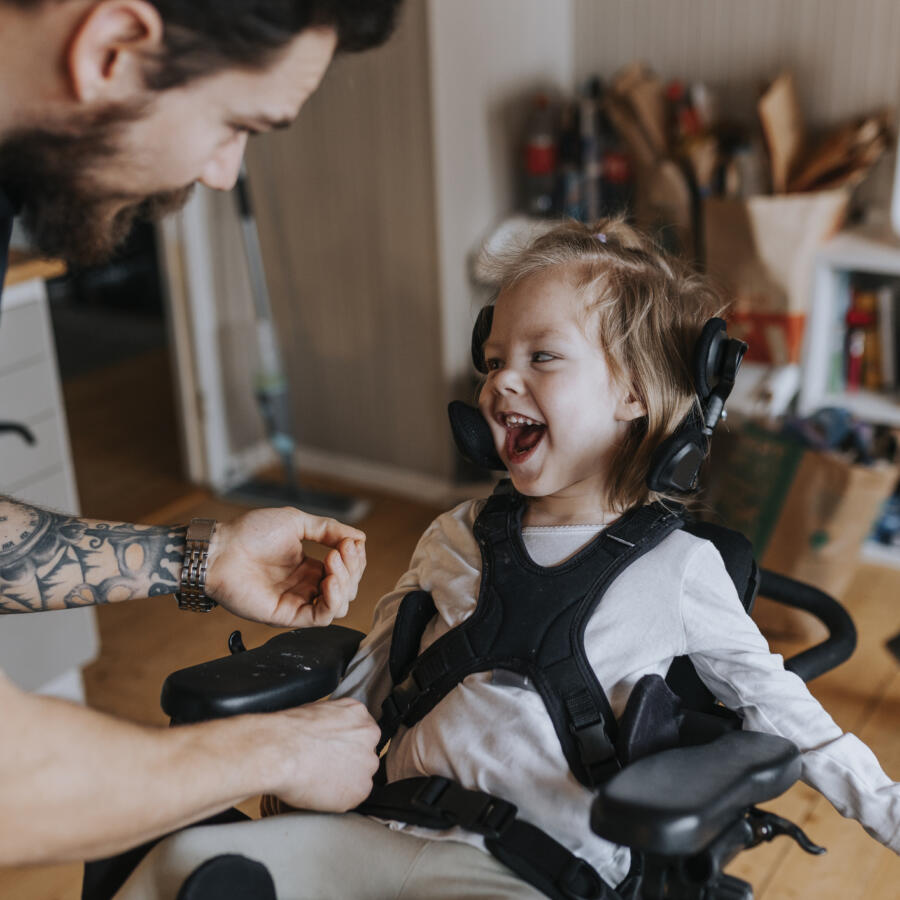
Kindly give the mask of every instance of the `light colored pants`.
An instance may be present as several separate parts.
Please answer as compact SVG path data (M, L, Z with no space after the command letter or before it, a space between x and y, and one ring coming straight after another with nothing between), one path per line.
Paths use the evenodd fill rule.
M536 900L544 896L486 853L467 844L446 840L431 840L396 831L358 814L291 813L249 822L189 828L162 841L145 858L118 893L115 900L173 900L184 881L203 861L225 853L239 854L263 863L272 875L279 900L415 900L421 898L499 900L518 898Z

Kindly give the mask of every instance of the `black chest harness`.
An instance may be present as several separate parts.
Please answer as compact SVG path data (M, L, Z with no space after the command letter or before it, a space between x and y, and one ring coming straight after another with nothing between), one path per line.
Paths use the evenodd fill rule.
M442 636L419 655L422 633L437 611L430 594L418 590L404 596L395 622L389 664L394 686L381 708L382 748L401 726L414 726L469 674L490 670L508 670L528 678L543 700L573 775L587 788L595 787L619 771L618 727L607 698L590 665L583 643L586 624L615 577L685 522L678 513L653 504L628 511L566 562L554 567L540 567L529 558L522 541L521 529L525 500L503 481L475 520L474 533L482 555L482 574L476 608L469 618ZM549 896L560 898L613 898L625 895L610 888L590 866L536 827L517 818L515 805L482 792L468 790L440 775L407 779L378 786L359 811L441 830L458 825L483 835L488 849L516 873Z

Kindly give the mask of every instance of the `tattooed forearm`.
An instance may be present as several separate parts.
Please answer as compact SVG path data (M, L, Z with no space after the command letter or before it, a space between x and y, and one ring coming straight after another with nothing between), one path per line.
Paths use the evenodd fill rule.
M185 546L185 528L145 526L81 519L52 512L0 496L0 613L26 612L77 607L170 593L177 587Z

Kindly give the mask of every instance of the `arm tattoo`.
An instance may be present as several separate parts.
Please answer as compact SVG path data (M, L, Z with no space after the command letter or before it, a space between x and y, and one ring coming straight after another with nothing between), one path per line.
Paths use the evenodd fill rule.
M145 526L82 519L52 512L0 496L0 613L27 612L78 607L171 593L177 588L185 547L186 528Z

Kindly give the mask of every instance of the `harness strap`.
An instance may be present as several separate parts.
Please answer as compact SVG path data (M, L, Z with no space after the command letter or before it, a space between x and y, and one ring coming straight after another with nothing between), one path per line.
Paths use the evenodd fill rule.
M586 862L537 827L517 818L517 806L500 798L480 791L466 789L453 780L440 776L425 776L406 779L375 787L371 795L356 811L365 814L441 830L458 826L482 835L489 852L521 878L553 900L621 900L620 895Z
M395 620L389 656L389 668L393 684L399 684L405 679L413 662L418 655L421 638L428 623L436 614L435 603L430 593L423 590L415 590L406 594L401 601Z

